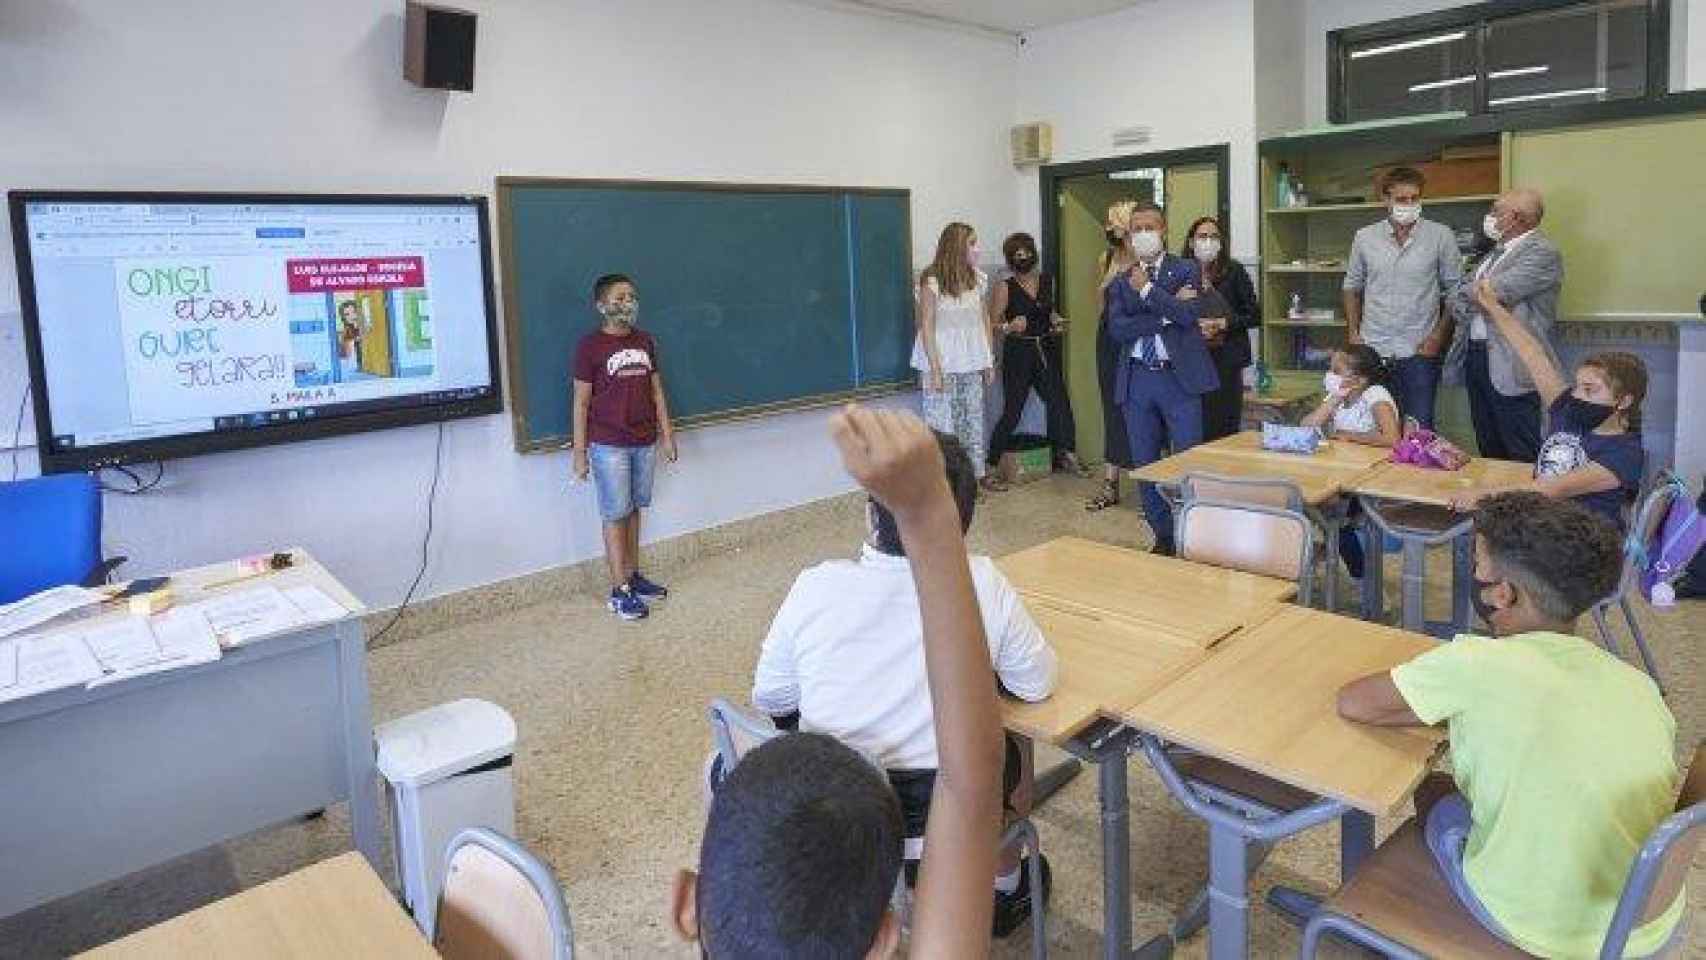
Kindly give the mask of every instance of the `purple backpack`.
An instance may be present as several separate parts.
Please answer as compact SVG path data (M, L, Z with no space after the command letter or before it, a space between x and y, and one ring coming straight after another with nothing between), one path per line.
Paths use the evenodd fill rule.
M1661 524L1647 523L1647 530L1632 530L1630 546L1638 573L1641 593L1649 602L1661 603L1671 595L1664 589L1656 599L1655 586L1666 585L1681 576L1692 559L1706 541L1706 520L1683 480L1668 472L1659 479L1657 489L1672 488L1674 493Z

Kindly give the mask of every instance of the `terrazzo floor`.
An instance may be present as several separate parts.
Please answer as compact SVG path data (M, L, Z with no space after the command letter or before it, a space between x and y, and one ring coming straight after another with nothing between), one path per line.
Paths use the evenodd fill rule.
M520 839L549 862L567 889L579 952L586 957L697 956L675 941L665 915L670 876L695 859L702 817L698 776L707 745L703 708L716 695L744 701L760 639L797 571L812 562L854 554L862 534L861 510L820 511L785 537L657 572L673 589L672 599L643 624L618 624L592 593L567 596L374 650L369 661L375 722L459 697L488 698L512 712L521 731L514 765ZM0 957L64 957L348 849L347 816L336 808L324 819L250 835L0 922ZM1206 876L1206 830L1173 802L1144 762L1130 762L1133 912L1138 941L1160 931ZM1056 879L1047 937L1056 958L1100 955L1100 854L1094 770L1088 769L1034 814ZM1091 483L1058 477L985 499L971 534L973 550L998 555L1068 533L1135 547L1149 537L1131 498L1114 510L1092 515L1080 508ZM1642 608L1678 721L1679 757L1706 735L1706 692L1702 692L1706 605L1695 601L1661 617ZM1280 845L1255 878L1255 896L1277 882L1325 892L1337 879L1337 830L1318 829ZM1252 910L1252 956L1295 956L1299 932L1261 905ZM1690 873L1690 905L1697 918L1686 956L1706 959L1706 856L1704 849ZM1028 955L1028 931L995 948L1001 958ZM1180 957L1204 957L1207 940L1200 934L1180 947ZM1444 579L1433 575L1432 611L1446 609ZM1038 768L1062 756L1042 748ZM1382 821L1381 836L1397 825Z

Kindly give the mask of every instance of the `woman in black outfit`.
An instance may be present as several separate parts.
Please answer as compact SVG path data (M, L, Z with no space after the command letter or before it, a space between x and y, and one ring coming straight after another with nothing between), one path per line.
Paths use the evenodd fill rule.
M1053 453L1053 468L1084 476L1086 472L1075 453L1075 426L1064 382L1061 336L1066 323L1055 314L1054 278L1040 270L1036 243L1028 233L1014 233L1005 240L1002 250L1012 275L991 292L990 313L1003 336L1001 358L1004 405L988 448L987 463L993 469L1007 448L1031 390L1035 389L1046 407L1048 434Z
M1228 255L1224 231L1216 217L1206 216L1193 221L1180 256L1195 259L1201 267L1205 284L1201 292L1201 328L1221 382L1217 389L1203 395L1203 440L1209 441L1236 433L1240 429L1243 393L1243 371L1253 360L1247 331L1260 325L1260 310L1253 283L1245 267Z

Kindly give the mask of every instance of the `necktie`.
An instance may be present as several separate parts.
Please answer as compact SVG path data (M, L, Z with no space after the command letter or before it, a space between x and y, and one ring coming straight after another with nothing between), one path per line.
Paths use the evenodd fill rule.
M1141 339L1139 344L1140 360L1145 366L1154 367L1159 364L1159 356L1157 346L1158 334ZM1152 285L1159 281L1159 271L1162 261L1158 258L1150 268L1150 281Z

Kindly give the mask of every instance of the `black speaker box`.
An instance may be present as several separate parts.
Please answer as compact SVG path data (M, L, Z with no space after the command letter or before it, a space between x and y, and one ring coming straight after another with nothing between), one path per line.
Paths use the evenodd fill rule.
M453 8L406 0L404 74L407 80L421 87L472 92L473 87L477 14Z

